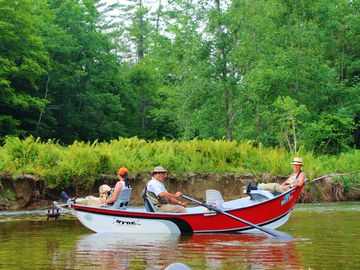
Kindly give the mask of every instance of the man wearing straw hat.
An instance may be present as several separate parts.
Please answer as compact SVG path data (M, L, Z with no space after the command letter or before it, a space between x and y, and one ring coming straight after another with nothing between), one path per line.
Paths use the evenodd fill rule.
M152 177L150 181L147 184L144 191L147 197L151 200L155 207L155 210L161 212L166 212L185 213L187 204L176 199L182 195L182 192L170 193L166 190L164 183L167 173L167 171L161 166L156 166L151 173Z
M256 186L251 183L251 181L247 186L247 191L248 195L252 190L262 190L281 193L286 191L294 187L303 185L306 179L305 173L301 170L303 163L302 159L298 157L295 157L292 163L294 171L289 178L280 185L281 184L275 183L261 183Z

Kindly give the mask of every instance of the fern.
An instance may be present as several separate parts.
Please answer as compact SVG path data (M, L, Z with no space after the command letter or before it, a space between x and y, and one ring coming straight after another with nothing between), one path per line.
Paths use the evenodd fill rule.
M201 172L206 173L250 173L257 174L266 173L287 175L292 172L291 160L295 156L302 156L305 165L304 169L309 179L313 179L323 174L336 173L356 172L356 164L360 164L360 151L356 150L336 156L321 156L315 157L312 152L304 152L303 148L296 153L289 153L283 148L265 148L261 145L255 145L250 141L244 141L240 142L227 140L199 140L181 141L171 140L147 141L136 137L128 138L121 138L107 142L82 142L76 141L68 146L63 146L54 140L42 141L38 138L28 137L23 140L13 137L8 137L0 150L0 173L10 173L15 176L24 173L31 173L46 180L48 187L65 186L72 185L80 188L84 186L91 186L100 173L114 174L119 167L124 166L128 167L131 173L149 173L156 165L162 165L174 174Z

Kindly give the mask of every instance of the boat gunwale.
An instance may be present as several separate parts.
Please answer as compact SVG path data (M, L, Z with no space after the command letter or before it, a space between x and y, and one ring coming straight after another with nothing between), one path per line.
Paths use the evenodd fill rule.
M102 207L88 206L84 205L72 204L71 209L75 211L79 211L91 213L95 214L106 215L120 216L132 218L134 217L141 218L148 218L161 219L192 216L202 215L207 214L212 212L208 212L184 213L173 213L153 212L133 211L117 209ZM284 196L290 193L295 193L298 188L302 189L302 187L295 187L287 191L267 200L257 203L236 208L223 209L224 212L231 213L235 211L240 211L251 208L261 206L259 205L267 204L279 199ZM286 213L292 211L293 207L288 211ZM281 214L282 217L285 214ZM297 197L296 201L299 199ZM300 196L300 190L299 193Z

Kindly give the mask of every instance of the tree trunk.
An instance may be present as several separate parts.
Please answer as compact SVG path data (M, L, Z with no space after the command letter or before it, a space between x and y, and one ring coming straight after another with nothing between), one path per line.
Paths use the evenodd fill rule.
M224 107L226 114L225 124L226 134L227 139L231 140L233 137L233 125L234 113L231 109L230 103L231 97L228 84L227 75L229 73L227 67L227 56L225 46L225 34L222 29L223 24L219 21L217 25L217 29L219 41L218 54L218 59L220 67L220 76L221 84L223 88L224 96ZM215 0L216 9L220 18L221 15L220 0Z
M143 59L144 57L145 52L144 51L144 20L143 13L141 12L137 15L139 30L139 35L137 41L137 55L138 59ZM143 9L143 5L142 0L140 0L139 3L139 9Z
M48 75L46 80L45 91L44 99L46 100L48 95L49 88L50 76ZM38 136L38 134L39 126L40 126L43 114L42 110L39 115L39 117L37 122L35 131L35 135Z

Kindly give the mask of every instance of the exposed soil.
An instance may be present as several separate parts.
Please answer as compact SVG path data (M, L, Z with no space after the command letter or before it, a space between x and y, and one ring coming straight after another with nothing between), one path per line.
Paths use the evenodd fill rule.
M285 180L288 176L273 176L269 174L256 175L248 174L237 174L229 173L221 174L199 173L192 173L181 175L169 175L166 182L167 190L171 192L181 191L185 194L200 200L205 200L205 189L214 189L218 190L222 193L224 200L234 199L239 197L246 196L243 192L248 181L259 182L276 182L280 183ZM0 175L0 197L5 191L14 193L16 201L0 200L0 210L38 209L47 207L51 205L52 201L59 200L61 190L57 189L50 189L46 188L45 181L30 175L25 174L15 178L11 175ZM307 183L300 197L300 201L305 203L316 202L349 201L360 200L360 189L355 189L346 190L343 184L335 181L330 177L323 177L311 182ZM116 176L104 175L100 175L91 189L78 186L66 190L69 195L80 197L92 194L96 196L100 185L105 183L113 186L117 180ZM131 200L132 205L142 205L141 191L146 183L151 177L147 174L134 174L130 176L130 182L133 189Z

